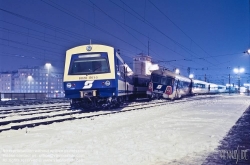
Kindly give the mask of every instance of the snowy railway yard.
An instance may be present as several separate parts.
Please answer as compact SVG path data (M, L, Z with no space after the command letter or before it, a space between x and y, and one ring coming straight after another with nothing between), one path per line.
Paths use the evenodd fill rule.
M19 164L64 164L115 165L119 164L130 165L179 165L186 164L195 165L200 164L205 165L222 164L250 164L250 97L241 95L212 95L210 96L197 96L169 102L162 100L153 101L148 103L140 102L131 104L120 109L91 112L82 113L80 110L70 111L68 104L30 106L14 108L10 107L4 107L0 108L0 138L1 154L0 165Z

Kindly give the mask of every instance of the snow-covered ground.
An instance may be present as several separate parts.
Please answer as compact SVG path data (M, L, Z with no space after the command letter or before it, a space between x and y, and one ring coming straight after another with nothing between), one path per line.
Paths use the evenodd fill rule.
M8 131L0 133L0 165L21 164L44 164L49 165L51 164L96 165L162 165L191 164L195 165L203 163L209 154L214 153L219 143L244 112L248 107L250 103L250 97L237 95L239 96L223 96L210 99L199 100L155 107L142 110L133 111L85 119L70 121L32 128Z

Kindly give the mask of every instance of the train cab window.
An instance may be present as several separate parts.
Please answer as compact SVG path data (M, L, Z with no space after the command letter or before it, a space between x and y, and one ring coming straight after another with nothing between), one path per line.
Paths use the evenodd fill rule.
M92 74L109 73L110 71L108 58L107 53L102 53L98 54L82 54L72 55L71 60L69 71L68 75L77 75Z
M167 77L167 80L166 85L168 86L172 86L173 82L174 84L174 79L169 77Z
M152 75L152 82L155 83L160 83L161 77L156 75Z
M162 85L166 85L167 83L167 79L164 77L161 78L161 83Z

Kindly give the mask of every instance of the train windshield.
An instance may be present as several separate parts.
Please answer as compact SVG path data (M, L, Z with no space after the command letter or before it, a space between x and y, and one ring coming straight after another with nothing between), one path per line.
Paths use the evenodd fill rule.
M172 86L173 78L169 77L162 77L161 82L161 84L169 86Z
M153 83L156 83L169 86L172 86L173 78L171 77L163 77L156 75L152 75L152 79L151 77Z
M102 53L100 54L89 54L73 55L71 61L69 72L69 75L78 75L93 74L110 73L109 63L107 53Z

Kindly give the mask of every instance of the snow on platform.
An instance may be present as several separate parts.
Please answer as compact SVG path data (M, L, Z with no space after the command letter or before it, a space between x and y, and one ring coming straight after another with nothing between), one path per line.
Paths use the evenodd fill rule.
M22 109L35 108L47 107L60 106L70 106L70 104L68 103L54 103L52 104L43 104L33 105L17 106L16 106L0 107L0 114L1 112L1 111L8 110L18 110Z
M214 154L220 143L248 107L250 103L250 97L237 95L239 96L223 96L215 98L172 104L122 113L119 113L91 118L64 122L32 128L7 131L0 133L0 165L19 164L59 164L61 165L66 164L79 165L77 164L92 165L163 165L168 164L172 165L191 164L195 165L208 162L209 155Z

